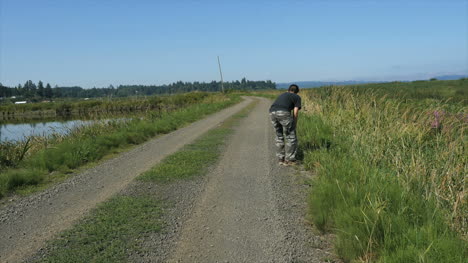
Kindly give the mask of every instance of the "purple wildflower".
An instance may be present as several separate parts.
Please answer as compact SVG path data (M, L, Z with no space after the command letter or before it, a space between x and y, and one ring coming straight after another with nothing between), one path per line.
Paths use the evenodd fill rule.
M445 117L445 112L443 111L439 111L435 110L433 113L434 117L434 119L431 124L431 128L438 129L440 129L442 124L441 122L443 118L444 115Z

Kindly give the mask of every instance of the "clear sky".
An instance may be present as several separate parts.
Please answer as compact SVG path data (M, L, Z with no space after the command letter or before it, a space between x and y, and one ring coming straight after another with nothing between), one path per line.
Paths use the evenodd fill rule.
M219 79L216 56L220 56L225 80L248 79L281 82L308 80L406 80L427 78L434 75L468 73L468 4L466 0L392 0L368 1L364 0L292 1L218 0L214 1L72 0L0 0L0 82L11 87L30 79L36 82L40 80L59 86L78 85L87 88L123 84L163 84L178 81L210 81Z

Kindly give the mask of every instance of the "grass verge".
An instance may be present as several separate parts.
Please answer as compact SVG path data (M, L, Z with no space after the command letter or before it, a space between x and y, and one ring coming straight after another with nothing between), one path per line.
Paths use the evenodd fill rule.
M206 169L215 162L217 161L227 136L232 133L234 125L238 122L239 119L245 117L250 110L255 106L254 102L242 111L225 121L218 127L210 131L198 139L193 143L186 146L181 150L165 159L162 163L154 167L141 175L138 179L144 181L168 182L179 179L188 178L206 173Z
M155 116L150 112L147 117L135 119L123 123L117 122L100 123L92 126L88 126L75 130L67 138L36 152L23 161L15 168L7 169L0 174L0 198L10 193L21 191L29 193L37 189L42 189L45 184L55 182L57 178L63 180L68 174L84 165L98 161L108 155L144 142L157 135L170 132L238 102L241 98L237 96L211 95L200 102L181 109Z
M335 247L338 254L346 262L464 262L468 256L468 246L463 237L466 220L463 199L465 191L463 185L464 167L463 140L466 123L455 118L444 118L444 127L439 130L431 128L430 110L426 108L420 109L422 104L408 105L367 94L355 93L344 88L313 91L313 100L308 101L314 110L311 114L302 116L298 131L301 140L305 166L317 174L309 200L310 215L315 225L322 231L330 231L336 234Z
M161 215L161 206L158 200L148 196L117 196L99 206L85 219L71 229L62 233L59 238L50 243L51 253L38 261L43 262L127 262L128 249L133 249L138 246L140 236L159 231L162 227L162 223L159 219Z
M161 219L163 203L152 196L147 196L146 194L132 193L131 196L119 195L106 202L93 210L89 216L69 230L62 233L59 238L50 242L45 257L37 260L39 262L127 262L130 254L142 249L140 245L144 237L161 230L164 224ZM147 172L143 173L138 179L144 182L173 182L177 180L186 179L206 174L208 167L216 162L225 144L227 138L240 118L245 117L250 110L255 106L255 102L238 113L181 150L170 156Z

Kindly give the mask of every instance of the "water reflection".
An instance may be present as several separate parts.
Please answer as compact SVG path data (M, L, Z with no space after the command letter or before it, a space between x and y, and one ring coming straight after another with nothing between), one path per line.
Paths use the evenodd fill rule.
M62 121L40 122L31 123L13 124L0 124L0 142L5 141L20 141L25 139L30 136L48 136L52 134L66 134L72 129L76 127L84 125L88 125L97 122L94 120L73 120L69 121Z

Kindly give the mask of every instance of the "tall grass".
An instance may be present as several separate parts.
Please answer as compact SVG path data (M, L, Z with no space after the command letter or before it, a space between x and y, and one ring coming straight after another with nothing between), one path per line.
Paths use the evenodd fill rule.
M366 92L347 87L330 87L303 92L304 103L309 110L299 125L299 132L303 142L305 167L316 171L318 175L310 200L310 212L314 222L322 231L335 231L337 235L336 247L338 252L346 261L379 262L464 262L468 247L462 239L467 237L468 210L466 185L467 165L466 138L467 112L463 102L451 103L444 100L417 101L410 103L405 99L370 90Z
M375 83L370 84L354 85L347 86L348 88L353 90L353 92L363 94L371 92L380 96L384 96L397 99L401 101L408 101L412 103L416 102L417 103L430 100L439 101L447 100L448 99L453 102L460 102L466 106L468 103L468 78L457 80L447 80L425 81L401 82Z
M55 173L67 173L85 164L102 159L106 155L127 146L141 143L159 134L167 133L239 101L239 96L228 97L223 95L216 95L212 94L200 101L195 100L185 106L175 97L173 102L183 106L176 110L160 113L149 112L145 118L137 118L124 122L119 121L98 123L94 125L79 127L66 136L57 138L51 141L45 140L42 148L38 147L23 160L8 168L4 168L0 175L0 196L4 195L26 186L40 184L47 181ZM7 155L2 152L1 156Z

